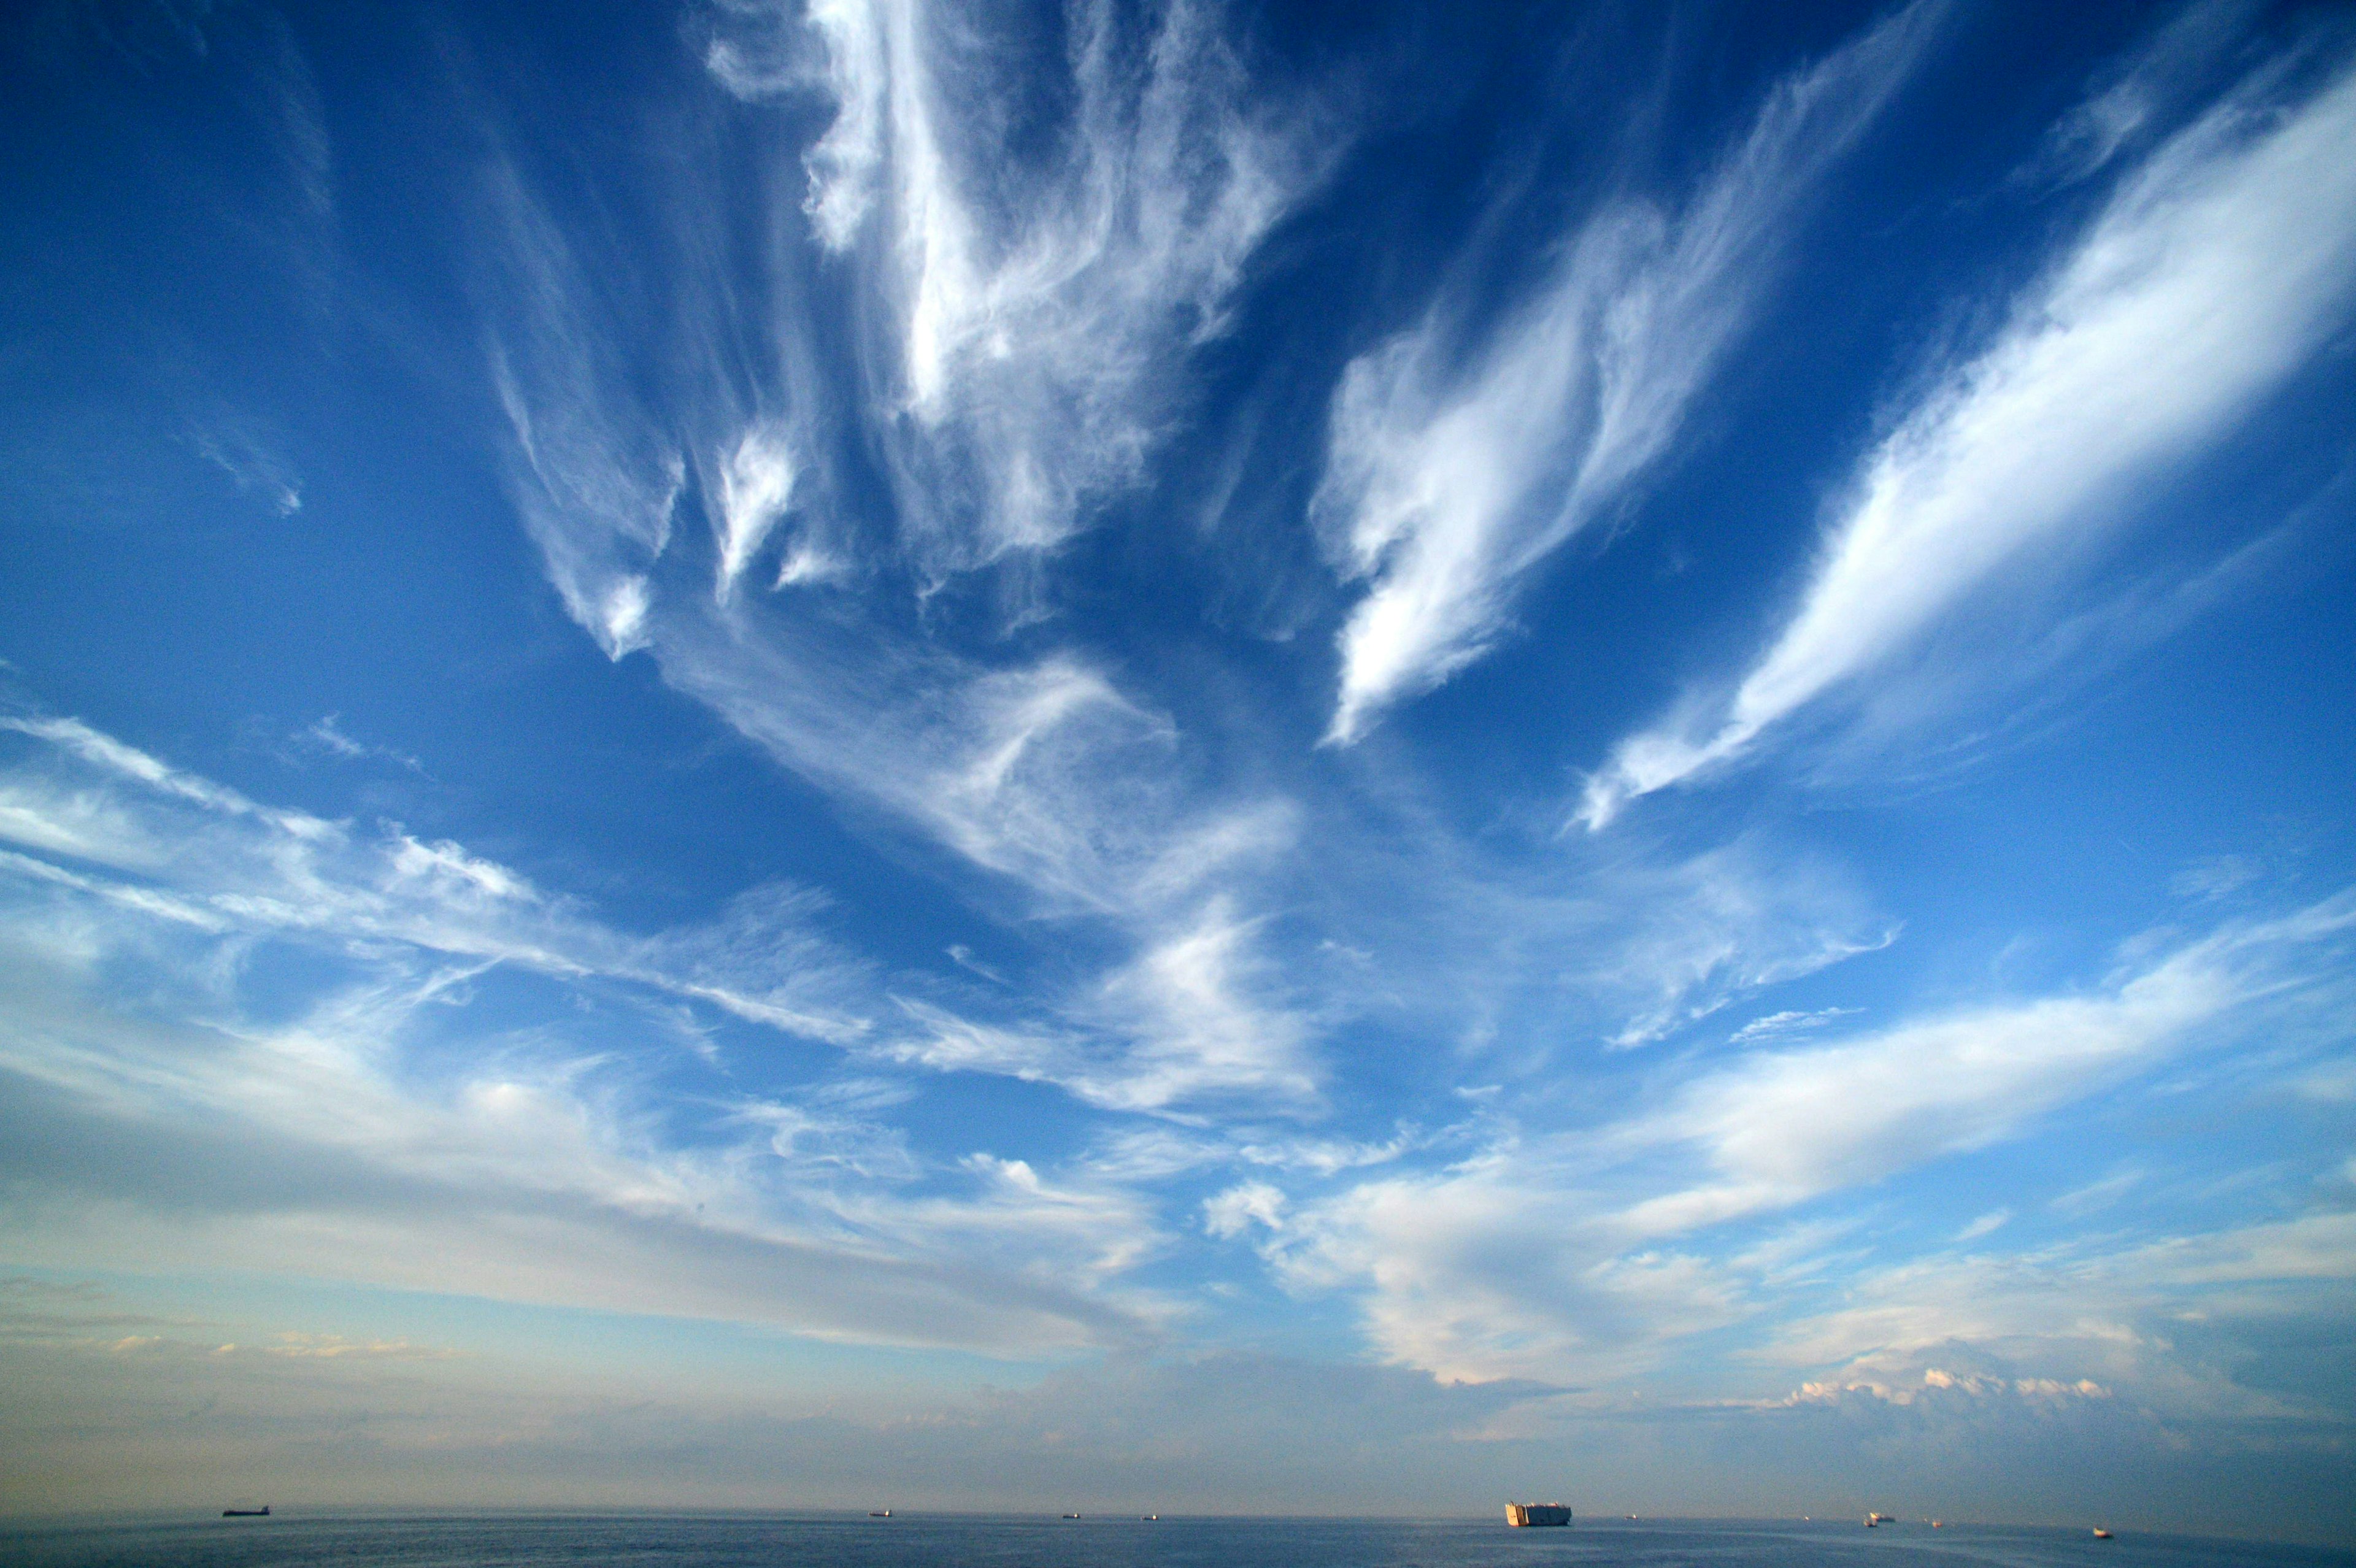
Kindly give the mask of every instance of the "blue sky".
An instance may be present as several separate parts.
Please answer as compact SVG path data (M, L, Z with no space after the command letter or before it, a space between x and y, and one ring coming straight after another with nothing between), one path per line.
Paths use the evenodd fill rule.
M8 1510L202 1501L569 1501L1475 1511L1537 1491L1605 1511L1916 1511L2346 1538L2356 1212L2351 591L2356 588L2356 34L2334 6L1452 7L935 6L909 0L348 9L53 0L7 22L0 666L0 1332Z

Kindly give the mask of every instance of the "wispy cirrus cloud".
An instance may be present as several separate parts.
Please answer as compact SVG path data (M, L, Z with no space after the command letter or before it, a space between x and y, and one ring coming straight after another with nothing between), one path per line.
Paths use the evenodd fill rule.
M1770 1040L1819 1029L1838 1018L1855 1013L1856 1008L1828 1008L1807 1011L1786 1009L1755 1019L1744 1025L1729 1037L1730 1043L1744 1044L1759 1040Z
M1750 1054L1687 1085L1663 1111L1633 1131L1640 1139L1664 1138L1701 1150L1715 1177L1687 1190L1649 1200L1629 1214L1644 1231L1676 1231L1804 1200L1827 1190L1877 1180L1901 1168L2008 1138L2023 1125L2187 1045L2201 1029L2280 994L2328 987L2356 922L2356 897L2342 895L2277 920L2231 926L2127 971L2096 992L1958 1012L1828 1043Z
M1217 8L1184 0L1141 19L1106 3L1069 6L1059 20L1061 50L1046 56L1012 21L907 0L835 0L809 9L799 36L779 9L743 6L717 14L706 61L727 91L750 99L818 90L835 103L833 123L806 155L808 217L819 244L844 258L874 330L863 347L872 432L889 455L903 541L926 573L949 573L1055 545L1080 527L1085 504L1130 485L1182 403L1174 371L1192 345L1220 331L1243 265L1267 232L1318 182L1335 154L1334 126L1252 84ZM1066 105L1051 137L1023 133L1042 101L1029 68L1050 67Z
M1633 896L1644 909L1604 943L1588 987L1627 1009L1606 1043L1619 1049L1649 1045L1748 996L1890 945L1900 934L1896 923L1876 916L1862 894L1838 868L1795 854L1775 854L1756 842L1740 840L1677 862L1598 879L1616 900Z
M1559 259L1540 291L1469 340L1460 323L1469 301L1444 295L1417 329L1352 362L1333 401L1325 472L1311 516L1342 573L1372 583L1340 633L1341 688L1327 740L1350 742L1384 706L1438 685L1484 653L1505 627L1522 580L1664 457L1692 404L1748 325L1785 262L1794 229L1822 182L1904 80L1936 24L1939 5L1918 3L1774 87L1751 126L1683 205L1670 208L1635 197L1614 197L1561 241Z
M1136 1109L1256 1091L1306 1102L1320 1074L1305 1019L1269 984L1257 945L1262 923L1237 905L1265 865L1292 844L1297 814L1282 798L1203 799L1170 720L1137 704L1097 670L1067 657L991 671L939 651L910 647L881 668L773 621L774 638L713 638L703 624L667 623L666 672L775 756L871 811L879 808L1020 893L1025 912L1087 924L1112 936L1116 954L1094 979L1074 981L1029 1019L988 1020L947 1015L929 1004L910 1014L916 1025L890 1048L900 1059L1061 1083L1094 1103Z
M1237 978L1257 970L1253 873L1292 836L1286 802L1207 792L1173 722L1093 652L1036 629L1052 548L1087 524L1087 506L1141 477L1143 458L1183 411L1180 371L1194 347L1219 331L1250 252L1331 164L1337 138L1309 139L1304 95L1278 96L1248 80L1221 13L1183 4L1141 18L1112 6L1075 6L1056 21L1059 48L996 19L908 3L844 4L809 9L730 4L705 13L717 113L748 112L725 100L817 94L834 105L832 126L802 154L809 202L781 219L770 270L803 282L756 299L736 281L690 269L669 304L689 347L659 375L631 361L594 243L567 228L511 162L488 182L501 265L484 286L485 331L513 441L509 482L566 607L612 656L647 650L669 682L869 824L917 841L1023 915L1086 923L1105 964L1026 1018L923 1022L898 1039L901 1058L1051 1079L1135 1106L1185 1093L1302 1090L1313 1078L1300 1019ZM1209 926L1225 930L1223 965L1175 962ZM1177 993L1220 1007L1220 1029L1187 1026ZM700 505L710 519L711 563L675 516ZM706 257L722 244L688 219L680 250Z
M2021 179L2068 182L2088 178L2149 138L2185 98L2214 76L2233 43L2250 27L2257 8L2247 0L2191 0L2129 56L2103 70L2092 85L2098 90L2054 125L2039 157L2022 173Z
M188 442L198 454L230 476L241 493L259 493L280 517L292 517L302 508L302 479L280 451L283 443L258 421L223 411L207 421L192 421Z
M1911 1020L1841 1040L1761 1048L1706 1068L1663 1092L1657 1104L1569 1135L1528 1135L1509 1120L1469 1157L1442 1168L1387 1171L1302 1202L1271 1179L1233 1186L1205 1210L1215 1234L1250 1241L1296 1289L1355 1293L1370 1341L1388 1359L1452 1377L1612 1381L1660 1364L1681 1339L1760 1317L1794 1269L1776 1249L1729 1245L1724 1226L1763 1221L2030 1131L2055 1112L2218 1038L2234 1038L2297 1012L2343 1028L2351 998L2341 975L2356 923L2356 898L2346 894L2268 921L2236 923L2137 959L2087 993L2008 1002Z
M752 560L780 525L792 501L798 472L788 433L775 425L755 424L743 432L721 467L717 512L717 568L714 592L724 603ZM804 546L781 561L777 580L779 586L825 577L834 569L831 560Z
M2132 516L2157 478L2219 441L2290 377L2347 318L2356 276L2356 77L2344 69L2303 100L2278 106L2264 97L2271 72L2169 140L2127 177L2087 232L2014 307L2009 321L1983 353L1939 380L1859 469L1795 612L1729 695L1695 694L1662 723L1622 740L1588 784L1579 816L1591 830L1606 825L1631 800L1737 762L1772 727L1874 669L2028 558L2097 536Z
M0 727L48 743L52 752L0 772L0 836L41 857L70 857L86 869L11 854L8 864L26 880L152 911L201 929L344 944L391 942L455 960L514 965L555 976L601 976L713 1004L738 1017L842 1045L862 1037L868 1026L854 999L865 987L862 966L809 929L814 896L787 888L753 891L714 926L637 938L598 922L577 901L549 895L519 872L449 841L422 839L391 824L371 830L259 804L241 793L168 763L72 719L5 718Z
M1312 1019L1277 985L1272 963L1253 949L1256 923L1239 919L1215 896L1192 924L1178 925L1092 984L1063 997L1048 1019L1013 1026L982 1021L911 998L900 1001L910 1025L877 1047L895 1058L949 1071L980 1071L1055 1083L1094 1105L1127 1111L1245 1104L1258 1112L1303 1112L1315 1107L1323 1068L1312 1048Z
M284 753L299 756L323 756L348 763L376 761L391 763L412 773L423 775L426 770L419 758L388 746L357 738L342 728L340 714L329 713L288 736Z
M839 1073L751 1093L717 1071L693 1110L655 1091L670 1025L654 1009L607 1007L638 993L856 1053L867 1046L881 997L874 973L811 929L818 901L788 887L754 889L704 924L633 935L462 846L275 810L70 720L11 719L6 728L42 748L0 770L0 832L22 848L0 852L0 963L12 1000L12 1029L0 1052L13 1257L70 1268L135 1254L154 1267L202 1258L284 1271L290 1257L326 1277L526 1301L768 1322L828 1338L1012 1350L1129 1340L1161 1312L1119 1279L1162 1236L1149 1206L1122 1181L983 1151L918 1158L875 1117L890 1091ZM553 987L557 1007L523 1029L476 1008L518 986Z
M1259 1104L1312 1103L1318 1077L1306 1019L1290 1005L1251 945L1257 926L1213 898L1199 908L1182 877L1165 934L1094 980L1030 1001L1031 1010L970 1018L915 976L895 980L842 950L816 928L827 901L810 890L772 884L740 892L710 922L636 936L598 920L581 901L548 893L516 870L446 840L423 840L391 824L371 829L268 807L70 719L0 719L0 724L51 747L50 758L0 771L0 837L31 853L0 850L0 876L218 935L353 945L390 942L464 964L509 965L560 979L595 978L637 987L839 1048L946 1072L980 1072L1055 1084L1097 1105L1145 1111L1185 1101L1248 1096ZM969 765L980 773L1010 769L1029 736L1020 733ZM1159 905L1133 913L1149 930Z
M498 276L480 285L500 298L486 334L491 378L512 439L509 488L568 613L616 659L646 645L651 568L669 545L687 468L674 441L633 391L613 345L598 325L600 313L591 274L562 229L510 164L498 163L487 175L488 209L503 230Z
M1767 833L1751 833L1698 851L1656 842L1569 840L1532 863L1490 856L1435 827L1422 837L1386 820L1372 826L1349 855L1331 850L1316 868L1315 946L1295 947L1291 962L1308 985L1430 1038L1451 1038L1489 1072L1543 1073L1600 1047L1612 1053L1654 1045L1762 992L1891 945L1901 929L1845 865ZM1416 890L1405 904L1390 895L1401 886Z

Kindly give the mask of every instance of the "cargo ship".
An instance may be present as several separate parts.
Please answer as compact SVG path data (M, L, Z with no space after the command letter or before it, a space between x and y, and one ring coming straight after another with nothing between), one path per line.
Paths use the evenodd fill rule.
M1558 1503L1528 1503L1508 1502L1505 1512L1508 1524L1515 1527L1568 1526L1571 1522L1572 1510L1569 1506Z

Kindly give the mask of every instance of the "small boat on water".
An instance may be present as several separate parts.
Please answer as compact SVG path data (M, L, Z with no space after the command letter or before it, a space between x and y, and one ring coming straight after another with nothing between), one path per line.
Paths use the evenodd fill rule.
M237 1503L223 1509L222 1518L249 1518L270 1517L271 1509L268 1504L255 1505Z
M887 1519L892 1517L892 1510L888 1509L879 1510L870 1510L868 1518Z
M1894 1516L1884 1515L1877 1511L1869 1511L1865 1520L1867 1528L1876 1528L1881 1525L1897 1522Z
M2105 1528L2096 1527L2093 1531L2093 1538L2099 1540L2110 1540L2115 1539L2113 1532Z
M1076 1520L1081 1519L1082 1515L1076 1513L1066 1513L1061 1516L1064 1520Z
M1156 1513L1151 1513L1141 1517L1141 1521L1151 1522L1159 1520L1160 1516Z
M1571 1522L1572 1511L1569 1506L1558 1503L1527 1503L1509 1502L1505 1508L1507 1523L1514 1527L1566 1527Z

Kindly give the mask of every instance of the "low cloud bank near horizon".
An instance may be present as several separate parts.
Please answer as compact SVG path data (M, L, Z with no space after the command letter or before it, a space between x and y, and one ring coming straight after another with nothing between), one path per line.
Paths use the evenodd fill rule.
M581 1373L508 1354L376 1344L283 1330L252 1343L213 1342L225 1324L139 1317L99 1293L38 1285L5 1280L0 1358L19 1394L0 1424L13 1442L69 1407L87 1413L71 1441L42 1443L0 1494L11 1514L47 1512L69 1496L79 1509L213 1507L267 1477L276 1508L538 1505L1007 1511L1492 1516L1499 1496L1576 1492L1582 1516L1840 1517L1871 1507L1969 1520L1956 1498L2004 1496L2003 1520L2079 1526L2087 1516L2138 1520L2142 1528L2232 1531L2237 1515L2189 1487L2156 1507L2147 1477L2227 1472L2276 1509L2270 1534L2330 1540L2330 1522L2301 1503L2337 1461L2329 1440L2254 1420L2219 1456L2188 1456L2181 1424L2094 1383L2011 1377L1988 1357L1962 1352L1977 1371L1855 1373L1744 1402L1627 1402L1525 1384L1449 1384L1418 1373L1240 1352L1112 1362L1012 1383L988 1375L965 1394L911 1392L904 1367L872 1367L881 1409L845 1408L838 1390L812 1391L789 1366L740 1366L730 1388L648 1390L625 1373ZM204 1410L201 1421L157 1424L150 1413L157 1398Z

